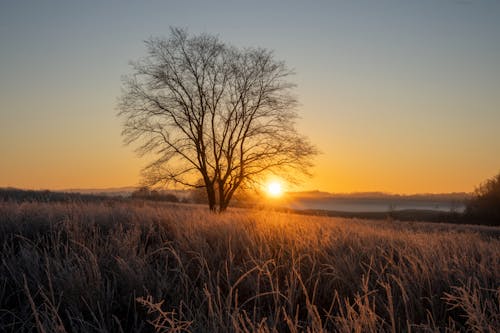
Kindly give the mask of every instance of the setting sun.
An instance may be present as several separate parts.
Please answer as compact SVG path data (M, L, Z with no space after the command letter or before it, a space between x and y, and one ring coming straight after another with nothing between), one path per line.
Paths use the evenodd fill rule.
M283 191L281 183L275 181L268 184L267 188L267 192L269 196L276 197L278 197L282 195Z

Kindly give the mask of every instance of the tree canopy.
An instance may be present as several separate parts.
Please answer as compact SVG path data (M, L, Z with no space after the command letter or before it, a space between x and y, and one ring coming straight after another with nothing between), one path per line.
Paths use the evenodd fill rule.
M476 220L476 222L498 225L500 225L500 173L495 176L485 181L476 188L474 195L468 202L466 210L466 216L470 219Z
M137 143L139 155L153 154L155 160L144 169L144 177L146 185L164 185L172 182L188 187L205 188L210 209L224 211L236 191L240 188L255 185L268 174L277 174L285 178L293 178L300 174L307 174L317 149L295 128L297 101L292 92L294 85L287 79L293 74L283 62L276 60L272 52L262 48L238 48L223 42L216 36L205 34L190 36L186 30L172 28L169 38L152 38L146 42L148 56L132 64L134 73L124 78L124 87L119 106L119 114L123 120L123 133L126 143Z

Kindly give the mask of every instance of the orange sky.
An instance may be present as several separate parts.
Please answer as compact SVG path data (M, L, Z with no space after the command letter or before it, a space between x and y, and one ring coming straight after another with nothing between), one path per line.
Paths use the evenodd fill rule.
M170 26L188 27L192 33L206 32L219 35L221 39L239 46L260 46L275 50L276 58L283 60L298 73L292 78L298 85L296 92L300 102L298 127L323 153L317 158L313 178L290 190L317 190L337 192L378 191L397 193L427 193L472 191L476 185L500 171L500 2L419 1L406 3L387 1L349 1L306 4L302 1L292 1L285 7L273 2L217 4L178 2L127 3L118 7L112 3L54 1L50 6L37 1L13 2L0 4L0 146L0 186L39 189L102 188L138 185L141 167L147 163L135 155L132 148L122 145L120 120L116 116L116 100L120 93L120 76L132 72L128 62L145 55L144 38L166 35Z

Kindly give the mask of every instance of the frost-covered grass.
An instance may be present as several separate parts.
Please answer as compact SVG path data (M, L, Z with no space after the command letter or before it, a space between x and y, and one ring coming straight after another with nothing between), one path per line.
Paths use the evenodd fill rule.
M231 210L221 215L212 214L197 206L134 203L0 203L0 332L142 332L146 331L241 332L301 332L442 331L447 330L500 331L500 247L499 228L387 221L372 221L296 215L266 211Z

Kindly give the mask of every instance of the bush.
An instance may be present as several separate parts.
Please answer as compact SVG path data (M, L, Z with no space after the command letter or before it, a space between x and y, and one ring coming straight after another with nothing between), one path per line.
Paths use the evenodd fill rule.
M483 182L475 191L473 198L468 203L466 211L466 215L469 220L479 220L484 223L495 225L500 225L500 172L499 174Z

